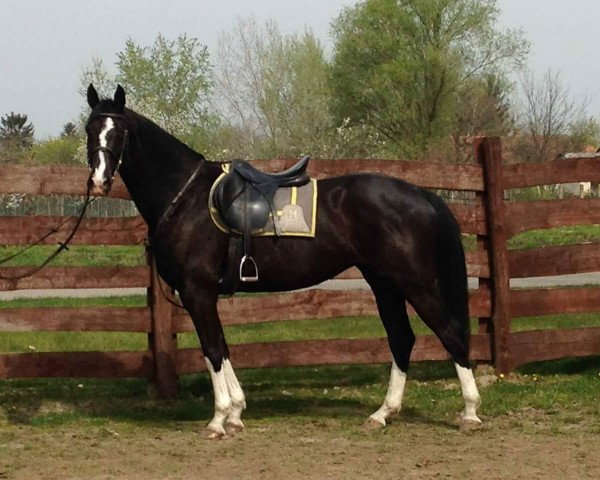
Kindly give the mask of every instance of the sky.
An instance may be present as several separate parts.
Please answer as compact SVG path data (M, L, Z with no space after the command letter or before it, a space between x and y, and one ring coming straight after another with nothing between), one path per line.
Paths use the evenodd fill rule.
M219 33L229 31L242 19L251 16L262 22L271 19L277 22L282 32L288 34L310 28L327 48L331 47L330 24L343 8L355 4L355 0L17 0L0 0L0 116L10 112L26 114L35 127L36 138L40 139L59 134L64 124L75 119L85 106L85 100L79 93L81 71L95 57L102 59L106 67L113 67L117 53L123 49L128 38L143 46L151 45L159 32L170 39L182 34L196 38L207 47L210 54L215 54ZM591 97L589 113L600 119L600 44L597 33L597 21L600 16L600 0L498 0L497 4L501 11L500 28L521 28L531 44L529 64L536 75L541 75L549 69L561 72L561 78L575 98Z

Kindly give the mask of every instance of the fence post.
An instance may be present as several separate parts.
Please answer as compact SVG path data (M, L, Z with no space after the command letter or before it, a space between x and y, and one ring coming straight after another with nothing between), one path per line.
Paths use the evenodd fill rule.
M171 290L158 275L154 256L149 249L147 256L147 260L150 267L151 275L150 287L148 291L148 304L151 310L151 332L149 336L149 347L152 353L154 370L151 382L155 385L159 398L174 399L177 395L177 377L175 360L176 342L176 337L173 333L172 324L172 307L165 295L171 296Z
M484 175L484 206L488 232L487 248L490 261L491 274L490 285L492 308L491 321L492 349L492 356L495 367L500 373L507 373L511 368L510 339L510 294L508 257L503 180L502 149L500 138L496 137L477 138L474 143L475 157L483 167Z

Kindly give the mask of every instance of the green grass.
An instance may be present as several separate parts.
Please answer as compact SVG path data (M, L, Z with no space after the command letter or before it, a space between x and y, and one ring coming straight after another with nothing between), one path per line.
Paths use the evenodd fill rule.
M197 374L180 378L180 399L169 404L148 398L146 379L103 380L91 379L33 379L0 381L0 424L27 424L39 427L51 427L59 425L108 426L120 421L120 428L137 428L141 425L169 425L178 421L205 421L212 413L212 389L207 375ZM292 422L316 422L333 418L343 426L351 426L379 405L385 393L389 370L387 365L365 365L361 366L304 367L240 370L238 374L248 398L247 419L268 424L283 417ZM498 418L527 429L533 412L536 422L546 422L549 430L567 434L574 425L600 434L600 356L530 364L519 368L515 374L481 389L484 400L482 411L484 419ZM462 406L455 373L450 362L421 362L412 364L402 421L450 425ZM229 343L345 337L350 338L379 337L384 334L379 320L373 317L278 322L225 327ZM142 350L146 348L146 335L121 333L62 333L19 332L0 334L0 352L30 351L30 344L38 351L83 350ZM144 297L116 297L118 298L18 300L4 303L2 307L53 305L58 306L139 306L145 303ZM537 318L515 319L513 330L548 327L568 327L600 325L599 315L554 315ZM194 334L185 334L178 337L180 347L195 347L198 343ZM419 319L411 319L417 334L429 333Z
M600 225L583 225L579 226L562 227L547 229L532 230L520 233L510 238L507 243L508 250L516 250L547 247L587 243L596 243L600 242ZM466 251L473 251L476 247L476 235L463 235L463 245Z
M576 244L595 242L600 242L600 225L583 225L579 226L564 227L541 230L533 230L521 233L511 238L508 242L508 249L510 250L535 248Z
M379 318L374 316L365 317L349 317L284 321L242 325L226 326L225 333L229 344L264 342L276 341L313 340L335 338L373 338L384 337L385 333ZM138 333L106 332L0 332L0 353L20 352L95 351L144 350L148 347L146 334ZM125 307L139 307L147 304L144 296L130 296L132 297L80 298L23 299L9 301L0 303L0 308L39 307L93 307L102 306ZM571 328L600 326L600 315L593 313L588 314L550 315L539 317L515 318L512 324L512 331L518 331L551 328ZM180 348L191 348L199 346L198 339L195 333L178 334L178 344ZM413 329L417 335L426 335L432 333L418 317L412 317L411 322ZM472 319L471 326L472 332L478 332L477 320Z
M146 297L141 295L135 295L131 296L96 297L84 298L62 298L58 297L52 298L24 298L0 302L0 309L7 308L30 308L53 307L138 307L146 305Z
M137 428L145 425L168 425L181 421L206 421L212 413L212 390L208 375L198 374L181 377L179 400L165 403L148 398L145 380L133 379L117 380L59 379L10 380L0 382L0 418L11 424L25 423L36 426L53 426L69 424L94 425L108 425L116 421ZM380 405L387 386L389 367L384 365L304 367L239 370L238 375L247 395L248 409L244 418L264 423L277 422L283 416L287 422L317 422L321 419L333 419L345 426L354 425ZM520 369L513 375L482 388L483 402L481 412L484 421L497 417L504 417L516 422L524 422L521 412L535 411L535 416L556 424L553 428L569 430L575 421L585 421L581 428L600 433L600 407L597 399L600 392L600 356L581 359L568 359L529 365ZM451 424L462 405L455 373L450 362L419 362L411 366L402 416L408 422L415 421L446 425Z
M529 317L513 318L511 325L511 331L515 332L520 331L547 329L567 329L583 327L600 327L600 314L596 313L566 314L559 314L534 317Z
M110 266L114 265L129 266L145 265L144 247L140 245L135 246L71 246L68 251L63 251L51 264L55 266ZM581 226L564 227L541 230L534 230L517 234L509 240L508 246L510 250L574 244L593 242L600 242L600 225L585 225ZM32 248L3 266L24 266L41 264L56 247L52 245L46 245ZM18 251L21 247L0 246L0 260ZM475 246L475 235L463 235L463 244L466 250L473 250Z
M88 266L92 267L101 266L137 266L146 264L144 246L98 246L76 245L62 252L52 261L51 266ZM53 244L33 247L17 257L1 266L20 266L39 265L57 248ZM24 247L8 246L1 246L0 251L0 259L13 255Z

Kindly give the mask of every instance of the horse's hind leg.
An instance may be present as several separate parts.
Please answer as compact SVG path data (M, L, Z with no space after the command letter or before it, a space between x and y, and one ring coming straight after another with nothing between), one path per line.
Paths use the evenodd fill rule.
M379 314L387 334L389 344L393 357L388 388L384 401L381 407L370 416L366 424L367 428L375 428L385 426L386 420L400 411L402 402L411 352L414 345L415 339L408 317L404 297L399 290L390 288L387 280L378 280L365 273L365 277L371 286L376 298Z
M461 386L462 394L465 404L465 409L462 414L461 428L468 428L482 423L477 414L477 409L481 401L480 397L469 362L469 343L468 324L463 324L469 320L462 318L462 322L452 316L444 304L436 288L425 289L421 288L416 288L408 294L408 299L420 317L425 323L438 337L453 359Z

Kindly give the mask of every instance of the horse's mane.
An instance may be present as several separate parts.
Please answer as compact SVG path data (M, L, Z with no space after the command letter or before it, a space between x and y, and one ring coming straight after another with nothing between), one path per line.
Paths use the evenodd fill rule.
M125 114L126 118L131 118L135 120L130 126L132 133L137 134L139 129L150 133L152 139L160 139L159 144L162 150L169 152L169 156L173 156L173 154L185 154L186 157L192 157L198 161L205 160L205 156L194 150L190 147L154 122L146 117L128 108L125 108Z
M197 161L205 160L205 157L200 153L194 150L150 119L135 111L126 107L123 112L119 112L112 99L102 99L95 107L90 115L91 118L100 113L123 113L128 120L128 127L130 134L138 135L139 130L150 133L149 138L152 140L161 140L156 142L156 147L165 152L171 157L178 154Z

